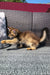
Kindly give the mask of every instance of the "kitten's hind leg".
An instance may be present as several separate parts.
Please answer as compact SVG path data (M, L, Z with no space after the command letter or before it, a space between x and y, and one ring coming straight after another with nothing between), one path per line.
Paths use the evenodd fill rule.
M32 47L29 48L28 46L27 50L36 50L36 47L34 46Z
M27 50L36 50L36 49L38 45L39 44L31 44L30 47L27 48Z

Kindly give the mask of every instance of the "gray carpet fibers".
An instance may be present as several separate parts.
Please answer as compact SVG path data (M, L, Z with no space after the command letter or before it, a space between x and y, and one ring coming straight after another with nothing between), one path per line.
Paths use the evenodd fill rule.
M50 47L43 47L39 48L36 50L26 50L26 48L18 49L16 49L12 46L4 49L0 49L0 75L50 75Z

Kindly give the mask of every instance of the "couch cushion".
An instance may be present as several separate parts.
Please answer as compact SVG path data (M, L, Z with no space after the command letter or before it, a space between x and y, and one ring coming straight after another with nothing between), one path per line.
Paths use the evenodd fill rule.
M0 41L2 40L7 39L6 28L6 24L5 13L4 12L0 12ZM6 47L8 45L2 45L1 42L0 43L0 48Z

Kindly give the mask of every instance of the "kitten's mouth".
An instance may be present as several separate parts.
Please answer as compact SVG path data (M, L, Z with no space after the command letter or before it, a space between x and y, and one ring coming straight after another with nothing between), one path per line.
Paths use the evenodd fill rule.
M12 39L11 40L15 38L13 37L8 37L8 39Z

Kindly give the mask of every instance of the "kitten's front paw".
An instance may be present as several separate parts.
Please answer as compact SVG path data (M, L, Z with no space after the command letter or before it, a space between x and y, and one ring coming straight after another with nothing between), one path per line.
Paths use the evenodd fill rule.
M1 42L2 44L6 44L6 40L2 40Z

